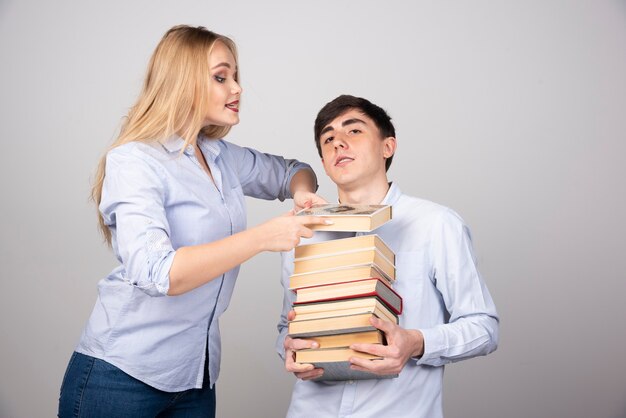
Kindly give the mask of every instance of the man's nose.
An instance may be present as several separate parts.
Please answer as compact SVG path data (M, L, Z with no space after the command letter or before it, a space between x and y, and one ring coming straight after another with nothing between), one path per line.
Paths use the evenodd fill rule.
M348 148L348 145L346 141L344 136L340 134L341 135L336 135L335 139L334 139L333 143L336 149L339 148Z

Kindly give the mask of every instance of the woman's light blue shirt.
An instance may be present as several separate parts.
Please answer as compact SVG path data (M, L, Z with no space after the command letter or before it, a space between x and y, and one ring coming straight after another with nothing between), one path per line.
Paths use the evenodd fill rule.
M116 366L128 374L158 389L171 392L201 387L208 342L210 384L214 384L219 374L221 347L218 320L229 304L239 269L235 268L196 289L179 296L167 296L169 285L169 272L176 250L181 247L207 243L227 237L246 229L246 213L244 196L283 200L290 197L289 185L294 174L308 165L235 145L223 140L198 139L198 144L211 171L214 181L203 170L191 146L183 150L184 141L177 137L165 141L148 143L133 142L115 148L107 154L106 172L99 209L112 233L112 248L121 265L99 282L97 302L75 351L102 359Z

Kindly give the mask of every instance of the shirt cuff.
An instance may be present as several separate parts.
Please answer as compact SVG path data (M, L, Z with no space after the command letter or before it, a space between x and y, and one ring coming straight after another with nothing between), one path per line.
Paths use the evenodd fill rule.
M149 282L144 284L139 283L135 286L150 296L158 297L161 296L167 296L170 285L170 271L176 251L171 251L158 262L158 266L154 266L154 270L151 275L153 279Z
M416 361L416 365L422 365L427 364L432 365L434 360L439 358L441 353L445 348L445 342L443 338L443 335L437 328L419 329L422 334L424 339L424 351L421 357L412 359Z

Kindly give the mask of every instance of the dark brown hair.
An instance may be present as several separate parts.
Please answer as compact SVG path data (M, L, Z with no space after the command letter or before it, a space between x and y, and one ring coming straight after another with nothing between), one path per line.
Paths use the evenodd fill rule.
M341 115L352 109L356 109L368 117L374 122L378 129L382 139L389 137L395 137L395 129L390 117L385 110L366 99L349 95L342 95L329 102L319 111L314 124L314 137L316 146L320 157L322 156L320 140L321 132L324 128L336 118ZM390 166L394 155L386 159L386 171Z

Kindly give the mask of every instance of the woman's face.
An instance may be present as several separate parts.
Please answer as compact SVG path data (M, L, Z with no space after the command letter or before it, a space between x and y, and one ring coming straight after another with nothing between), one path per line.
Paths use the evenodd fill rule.
M214 45L208 59L210 76L208 96L208 108L205 120L206 125L227 126L231 126L239 123L239 101L242 90L235 78L238 70L236 64L235 58L229 49L224 43L217 41Z

